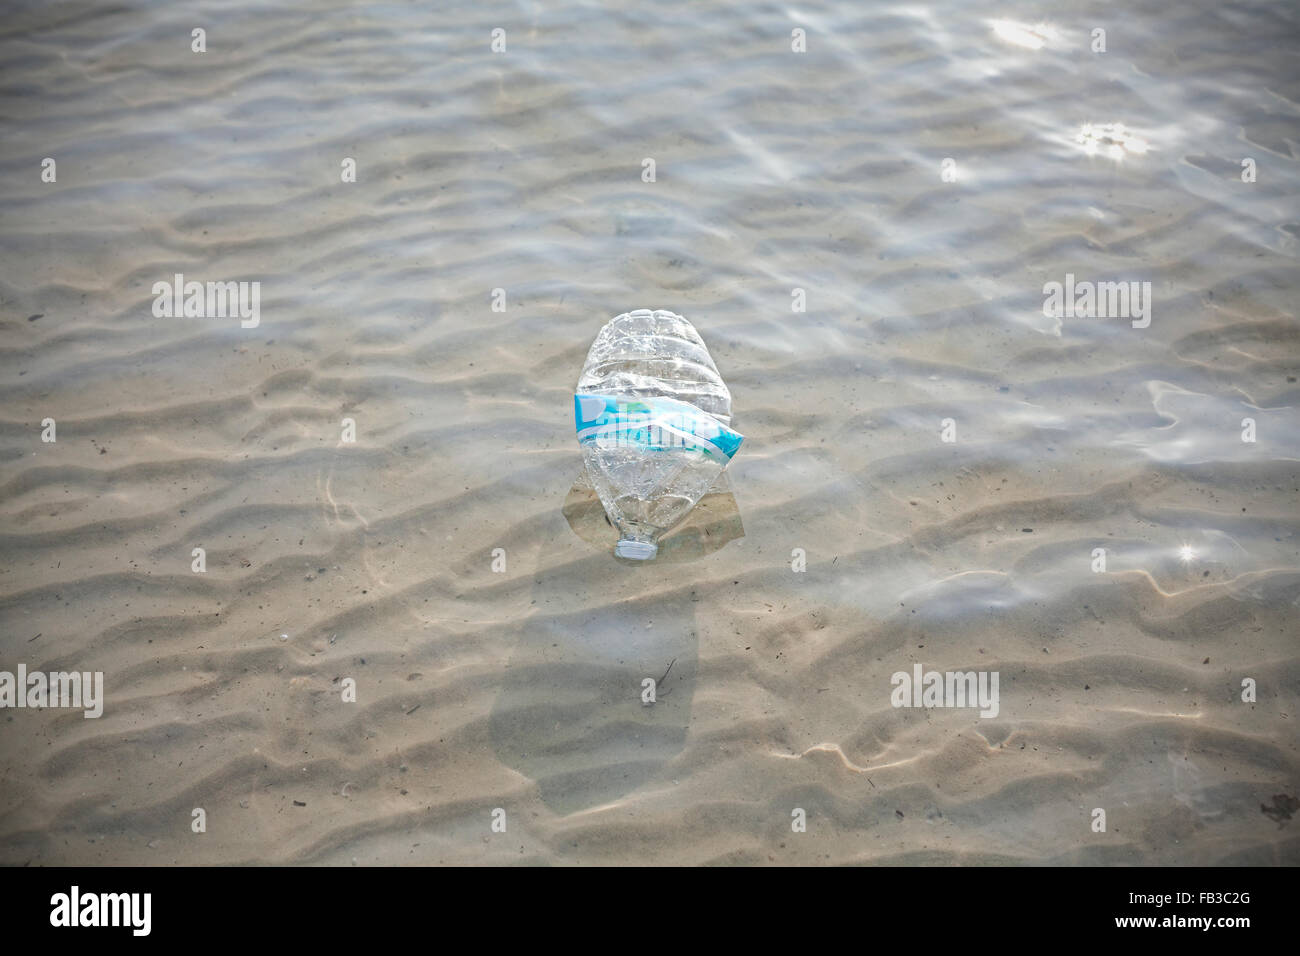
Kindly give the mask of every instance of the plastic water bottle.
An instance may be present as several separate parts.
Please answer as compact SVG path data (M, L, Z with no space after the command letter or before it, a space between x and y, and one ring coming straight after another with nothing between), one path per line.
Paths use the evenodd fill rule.
M668 311L642 309L616 316L600 330L589 351L575 394L575 425L590 477L609 518L621 535L614 553L623 558L643 560L656 556L659 537L682 520L719 477L744 439L731 428L731 396L698 332L685 318Z

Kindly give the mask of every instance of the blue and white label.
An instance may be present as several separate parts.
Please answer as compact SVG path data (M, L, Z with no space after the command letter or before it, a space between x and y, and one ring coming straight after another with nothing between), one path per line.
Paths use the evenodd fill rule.
M640 400L608 395L575 394L575 420L579 444L599 443L632 445L649 452L693 449L718 459L725 466L740 447L744 437L712 416L685 402L659 397Z

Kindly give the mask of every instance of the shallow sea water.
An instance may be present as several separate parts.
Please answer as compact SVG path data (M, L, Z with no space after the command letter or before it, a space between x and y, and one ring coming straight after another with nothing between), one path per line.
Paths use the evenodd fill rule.
M97 721L72 710L6 710L0 717L0 863L1300 863L1299 822L1260 809L1300 790L1300 442L1297 296L1300 9L1272 3L986 4L317 4L277 10L238 0L192 9L170 4L16 3L0 27L0 669L103 671L107 702ZM620 562L573 437L572 391L592 337L610 316L636 308L672 308L695 323L731 389L743 446L722 484L645 566ZM892 674L924 670L998 672L999 712L891 706ZM1077 280L1151 282L1152 321L1044 316L1044 283ZM153 283L259 280L260 320L155 317ZM642 704L643 679L659 679L658 702ZM207 833L190 832L194 807L207 810Z

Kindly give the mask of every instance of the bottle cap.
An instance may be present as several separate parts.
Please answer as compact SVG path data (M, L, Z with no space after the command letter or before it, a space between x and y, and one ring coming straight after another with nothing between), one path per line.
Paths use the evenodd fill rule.
M638 560L652 559L657 553L659 545L650 541L640 541L629 539L620 539L615 547L615 555L624 558Z

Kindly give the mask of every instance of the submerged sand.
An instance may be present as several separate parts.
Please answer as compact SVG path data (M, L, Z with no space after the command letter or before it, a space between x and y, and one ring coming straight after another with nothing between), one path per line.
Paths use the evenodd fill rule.
M1202 1L1149 5L1099 25L1090 7L1056 4L1041 48L967 4L762 6L460 4L434 15L416 5L272 10L239 2L197 15L173 4L26 4L0 24L0 244L0 669L103 672L104 716L68 709L0 710L0 864L1300 863L1300 825L1274 797L1300 795L1300 450L1297 291L1297 11L1282 5L1229 9ZM639 307L674 309L696 324L730 387L744 445L722 485L646 566L618 562L573 436L571 393L591 338L611 315ZM1152 323L1043 315L1044 283L1086 280L1151 282ZM186 280L261 282L260 321L155 316L153 284ZM923 670L998 673L999 709L891 706L892 674ZM1086 152L1082 123L1125 123L1147 150ZM1012 3L998 14L1036 26L1042 8ZM1106 54L1088 49L1096 25L1110 27ZM190 52L193 27L206 28L207 53Z

